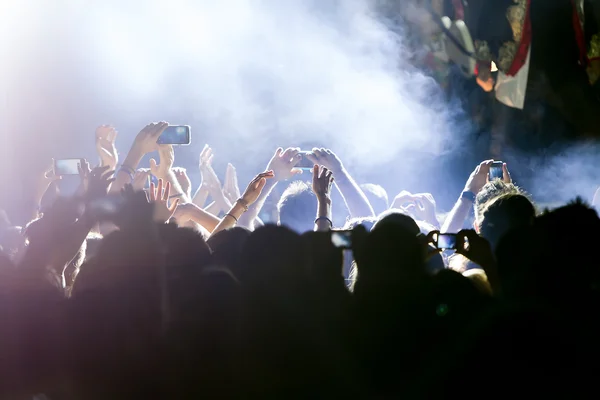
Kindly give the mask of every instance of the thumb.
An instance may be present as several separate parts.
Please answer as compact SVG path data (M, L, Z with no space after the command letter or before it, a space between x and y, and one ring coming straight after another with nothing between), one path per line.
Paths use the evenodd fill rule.
M169 211L172 212L174 212L178 206L179 204L180 198L176 198L171 204L170 208L169 206Z
M149 162L150 164L150 169L152 170L156 170L158 167L157 162L153 157L152 160L151 158Z
M260 193L263 189L264 188L266 183L266 179L264 178L262 178L258 180L254 186L254 189Z
M298 175L303 173L303 170L298 168L293 168L291 171L292 174L294 175Z

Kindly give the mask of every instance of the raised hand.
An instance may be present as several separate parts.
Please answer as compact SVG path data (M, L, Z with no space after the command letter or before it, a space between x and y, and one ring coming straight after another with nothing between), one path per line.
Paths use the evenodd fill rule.
M403 190L395 197L392 203L390 208L393 209L404 209L414 203L414 197L410 192Z
M157 187L151 182L150 189L150 202L154 204L154 211L153 215L154 221L161 223L166 223L174 214L177 208L179 202L179 198L177 198L169 205L170 189L171 187L170 182L167 182L163 189L163 180L159 179Z
M321 165L325 167L332 172L334 176L336 176L343 171L343 165L341 161L334 152L328 149L322 148L313 148L311 154L307 155L307 158L317 165Z
M278 148L267 166L267 170L273 171L275 180L280 181L287 180L297 175L303 173L301 169L295 167L303 157L300 153L299 155L300 149L296 148L288 148L284 152L282 148Z
M157 123L150 123L140 131L136 137L134 142L134 146L137 150L143 154L146 154L155 151L157 148L157 141L159 137L164 131L168 126L168 122L161 122Z
M109 166L105 166L101 167L97 167L89 172L87 180L88 180L87 184L86 197L87 201L101 198L107 195L111 184L115 179L113 170L109 170ZM89 163L88 166L89 169Z
M471 192L477 195L489 180L489 173L493 160L486 160L479 164L471 174L466 183L464 190Z
M143 190L151 174L149 170L145 169L137 169L134 175L134 178L131 184L132 188L136 191L140 191Z
M191 181L187 173L185 168L178 167L174 167L173 170L175 177L176 178L184 193L186 193L190 198L191 196Z
M102 125L97 128L95 133L96 137L96 149L100 158L101 166L109 166L111 170L115 170L118 163L118 153L115 144L116 138L118 133L115 128L109 125Z
M481 267L485 270L495 267L495 258L490 243L484 238L479 235L473 230L462 230L457 234L456 249L456 253L460 254Z
M229 163L227 166L224 184L223 187L223 192L226 198L233 204L236 200L240 198L241 193L239 188L236 170L233 165Z
M439 223L437 219L436 210L436 203L434 197L429 193L418 194L412 195L412 204L408 205L405 210L419 220L427 222L431 224L436 227L439 227Z
M267 179L274 178L274 171L267 171L257 175L250 183L241 197L244 206L247 207L253 204L257 200L261 193L266 183Z
M153 175L159 178L165 178L168 173L172 168L174 163L174 149L172 145L157 145L156 144L160 159L160 165L154 158L150 159L150 170Z
M211 149L207 143L204 147L200 154L200 160L199 165L200 169L204 168L205 167L209 167L212 165L213 157L214 159L212 148Z
M322 166L315 165L313 168L313 172L312 189L319 202L324 201L330 201L331 188L334 180L333 176L331 171L326 168Z

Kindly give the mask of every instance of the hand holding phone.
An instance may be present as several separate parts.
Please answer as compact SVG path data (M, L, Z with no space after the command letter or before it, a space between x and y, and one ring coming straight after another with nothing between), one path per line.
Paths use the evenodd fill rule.
M490 182L496 179L504 180L503 179L504 175L503 170L503 165L504 165L503 161L494 161L490 167L489 174L489 180Z
M191 127L188 125L181 125L175 126L169 125L162 133L157 140L157 144L184 145L189 145L191 142Z
M85 164L86 161L83 157L78 159L53 159L53 166L54 176L79 175L79 168Z
M299 153L302 157L301 160L296 164L296 168L300 169L304 171L308 171L312 172L314 166L315 164L306 156L312 154L312 152L308 151L302 151Z
M439 233L435 240L435 244L438 249L443 250L456 250L457 242L457 234Z

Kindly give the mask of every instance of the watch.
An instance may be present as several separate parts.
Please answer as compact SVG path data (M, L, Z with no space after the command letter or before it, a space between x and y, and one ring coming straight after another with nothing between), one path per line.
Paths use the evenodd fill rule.
M475 204L476 196L473 192L469 191L463 191L461 194L460 198L463 199L467 200Z

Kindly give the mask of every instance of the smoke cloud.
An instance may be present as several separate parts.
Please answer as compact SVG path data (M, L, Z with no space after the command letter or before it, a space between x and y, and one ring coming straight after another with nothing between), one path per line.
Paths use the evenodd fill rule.
M13 5L16 9L6 29L16 41L13 49L24 44L17 41L27 39L29 47L45 54L44 63L29 64L33 75L41 75L61 86L39 109L48 109L62 102L70 107L67 113L52 112L52 118L63 121L72 120L75 113L90 133L100 123L112 123L120 129L118 147L124 152L138 130L151 120L193 125L193 144L188 151L196 156L207 141L242 170L244 160L257 153L261 160L277 146L327 146L343 157L345 163L362 174L402 161L401 172L410 176L410 182L420 182L428 176L419 174L424 157L431 159L460 147L469 130L454 124L459 106L448 107L436 83L407 63L411 55L402 26L395 26L376 11L375 0L144 0L94 2L70 0L41 1L24 0ZM38 93L26 95L20 87L11 99L29 103ZM12 66L15 70L22 69L27 60L24 56ZM60 71L62 78L48 78L49 71ZM403 178L397 175L385 177L391 181ZM430 175L432 186L440 175ZM70 135L81 137L81 130Z
M381 166L394 159L402 152L421 151L438 154L450 143L457 143L456 135L448 124L450 114L443 108L435 82L407 65L408 50L398 29L392 29L377 15L371 3L365 0L336 1L278 0L179 0L155 1L105 2L95 7L89 30L94 48L105 62L103 68L120 83L114 97L123 103L142 102L149 98L161 98L163 107L171 112L193 108L193 119L206 130L237 144L237 150L247 151L251 146L288 145L311 142L325 143L361 167Z

